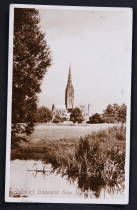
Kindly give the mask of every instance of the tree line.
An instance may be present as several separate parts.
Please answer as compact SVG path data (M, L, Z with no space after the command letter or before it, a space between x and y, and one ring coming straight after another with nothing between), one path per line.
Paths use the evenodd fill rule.
M44 106L38 108L36 113L35 116L35 122L38 123L46 123L50 122L55 123L61 123L68 120L65 116L65 115L59 112L59 110L53 111L48 108ZM70 117L69 121L72 121L74 123L82 123L83 120L84 122L84 118L83 118L81 110L77 107L73 108L75 109L70 110Z
M116 104L110 105L112 104L107 105L107 106L103 113L101 114L96 113L89 117L89 119L88 123L121 123L119 122L124 123L126 122L126 116L127 108L125 104L119 105L115 103Z
M125 123L126 121L126 110L127 108L125 104L120 105L116 104L111 105L110 103L103 112L102 114L96 113L91 116L89 116L89 120L86 122L91 124L100 123ZM51 110L46 107L42 106L43 107L38 108L35 117L35 122L40 123L46 123L48 122L59 123L63 122L67 120L64 116L57 111L58 112L53 113L52 110ZM78 108L80 107L76 107L70 111L70 119L68 119L74 123L82 123L84 120L84 118L80 109ZM53 118L54 116L54 120Z

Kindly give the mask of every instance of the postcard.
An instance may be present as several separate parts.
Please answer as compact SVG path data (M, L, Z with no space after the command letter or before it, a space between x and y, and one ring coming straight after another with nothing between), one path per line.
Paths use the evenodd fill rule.
M6 170L5 201L10 202L67 203L112 204L128 204L129 198L130 124L131 80L132 40L132 8L91 7L73 6L51 6L11 4L10 9L9 40L8 98L7 129Z

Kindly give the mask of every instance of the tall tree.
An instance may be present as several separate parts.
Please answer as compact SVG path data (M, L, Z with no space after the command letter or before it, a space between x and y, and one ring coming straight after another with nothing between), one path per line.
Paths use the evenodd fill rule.
M46 107L42 106L43 107L39 107L37 110L36 119L35 119L37 123L46 123L51 121L53 117L53 114L51 110Z
M14 134L18 131L17 127L18 123L25 123L25 129L23 130L26 134L30 134L33 130L33 125L36 109L37 111L37 95L41 90L40 88L42 80L48 68L51 64L51 55L50 50L45 39L45 34L41 31L40 26L40 19L38 10L32 9L16 8L14 11L14 29L13 52L13 84L12 107L12 123Z
M84 118L83 118L81 110L77 107L73 108L75 109L72 109L70 116L70 121L72 121L74 123L79 122L77 123L82 123L83 120L84 122Z

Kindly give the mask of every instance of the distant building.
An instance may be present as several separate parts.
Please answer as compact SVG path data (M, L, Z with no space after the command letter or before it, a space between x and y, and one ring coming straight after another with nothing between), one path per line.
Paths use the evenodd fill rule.
M70 118L70 109L71 111L74 107L74 90L72 82L71 67L71 65L69 68L68 79L65 91L65 105L59 105L53 104L52 106L53 116L57 115L63 118L66 118L68 121Z
M70 65L69 69L68 80L65 92L65 103L67 110L70 110L74 108L74 90L72 82L71 67Z
M58 105L54 104L52 105L53 117L53 121L56 115L57 116L58 116L67 120L67 122L70 118L70 115L71 111L74 107L74 88L72 83L71 66L69 66L68 80L67 83L65 91L65 105ZM81 111L84 121L88 121L89 120L90 112L90 104L86 105L81 105L77 106Z
M79 105L78 107L81 111L83 117L85 121L88 121L89 120L90 112L90 104L87 105L89 106L83 105Z
M71 119L70 118L70 114L66 108L66 106L64 105L57 105L53 104L52 106L53 118L54 120L55 115L57 115L61 117L61 118L65 118L67 120Z

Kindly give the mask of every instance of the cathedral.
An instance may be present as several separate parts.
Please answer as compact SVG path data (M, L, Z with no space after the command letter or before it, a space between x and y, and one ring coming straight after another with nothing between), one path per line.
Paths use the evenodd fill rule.
M66 108L68 111L74 108L74 90L72 82L71 67L70 65L69 70L68 79L66 88L65 93L65 102Z
M53 104L52 106L52 110L54 114L53 116L53 120L52 120L53 122L56 115L57 115L64 118L68 121L70 120L70 116L71 110L75 108L74 105L74 88L72 83L71 66L69 66L69 70L67 83L65 91L65 104L59 105L57 105ZM88 120L89 118L90 106L89 104L87 109L86 105L78 105L80 106L76 106L80 109L84 119L86 120L86 119Z
M52 121L54 121L55 116L57 115L61 117L62 119L62 117L69 121L70 117L70 112L74 107L74 90L72 82L71 67L71 65L69 68L68 79L65 91L65 104L63 105L64 104L60 105L57 105L53 104L52 106L52 110L54 114L53 113L53 117Z

